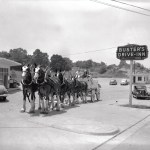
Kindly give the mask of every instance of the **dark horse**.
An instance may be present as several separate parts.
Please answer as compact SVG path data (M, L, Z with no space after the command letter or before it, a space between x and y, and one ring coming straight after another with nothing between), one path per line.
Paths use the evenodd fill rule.
M69 105L71 105L71 101L70 97L71 99L71 94L72 82L64 78L61 72L58 74L58 78L60 83L60 99L61 103L64 103L65 97L65 95L67 95L69 99Z
M23 96L23 106L21 110L23 112L27 111L26 110L26 98L28 98L31 105L31 107L29 111L31 113L33 113L35 110L35 91L36 93L38 86L37 88L37 84L33 82L33 80L31 72L29 65L26 65L22 67L22 79L21 84L22 82ZM31 101L30 99L31 96Z
M80 96L83 102L86 103L87 103L87 96L86 98L88 90L88 86L86 82L82 81L79 81L76 77L72 77L72 86L71 90L72 88L73 100L73 104L75 104L75 101L76 97L78 102L78 99L79 95Z
M56 94L57 102L57 110L60 110L60 102L59 98L60 92L60 86L59 82L55 79L55 81L51 76L50 78L50 73L51 73L50 69L48 69L45 71L39 66L38 65L36 69L35 67L35 72L34 79L38 85L38 91L42 106L41 113L48 113L49 103L50 98L49 100L49 98L51 95L52 109L54 108L54 101L53 96L54 98L54 93Z

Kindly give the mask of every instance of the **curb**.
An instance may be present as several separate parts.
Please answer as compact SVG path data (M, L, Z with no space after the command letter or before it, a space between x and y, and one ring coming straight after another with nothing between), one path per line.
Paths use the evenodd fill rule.
M66 121L64 122L66 123L62 123L52 124L51 127L58 129L59 129L72 132L82 134L95 135L99 136L98 135L104 136L108 135L112 135L116 134L120 131L119 128L116 127L112 125L102 124L101 122L95 121L91 121L83 119L76 119L78 120L74 119L76 120Z

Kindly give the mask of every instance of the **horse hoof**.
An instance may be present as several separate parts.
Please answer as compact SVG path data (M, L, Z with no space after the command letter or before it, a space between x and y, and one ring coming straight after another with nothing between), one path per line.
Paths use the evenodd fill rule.
M60 111L61 109L62 108L57 108L56 111Z
M45 111L42 111L39 113L44 114L45 114Z
M38 110L41 110L41 107L38 107Z
M27 111L23 108L21 108L20 112L24 112Z
M62 104L61 107L64 108L65 108L65 104Z
M50 111L45 111L44 114L48 114L49 112Z
M29 113L34 113L35 111L34 110L30 110Z

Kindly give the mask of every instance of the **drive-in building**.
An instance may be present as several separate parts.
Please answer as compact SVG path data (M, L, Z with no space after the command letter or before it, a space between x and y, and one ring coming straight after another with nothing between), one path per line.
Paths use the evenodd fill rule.
M2 85L3 83L5 87L8 88L9 88L9 81L11 70L10 72L11 69L10 68L14 66L21 66L21 63L15 62L15 61L4 58L1 58L0 56L0 82Z

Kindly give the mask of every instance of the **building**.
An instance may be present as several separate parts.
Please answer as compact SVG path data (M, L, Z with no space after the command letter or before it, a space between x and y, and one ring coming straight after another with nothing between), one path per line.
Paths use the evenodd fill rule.
M5 87L8 88L9 88L9 80L11 73L11 69L10 68L14 66L21 66L21 64L17 62L4 58L1 58L0 56L0 82L2 85L3 83Z
M134 74L133 77L133 83L138 84L150 84L150 74L146 73L136 73L138 74Z

